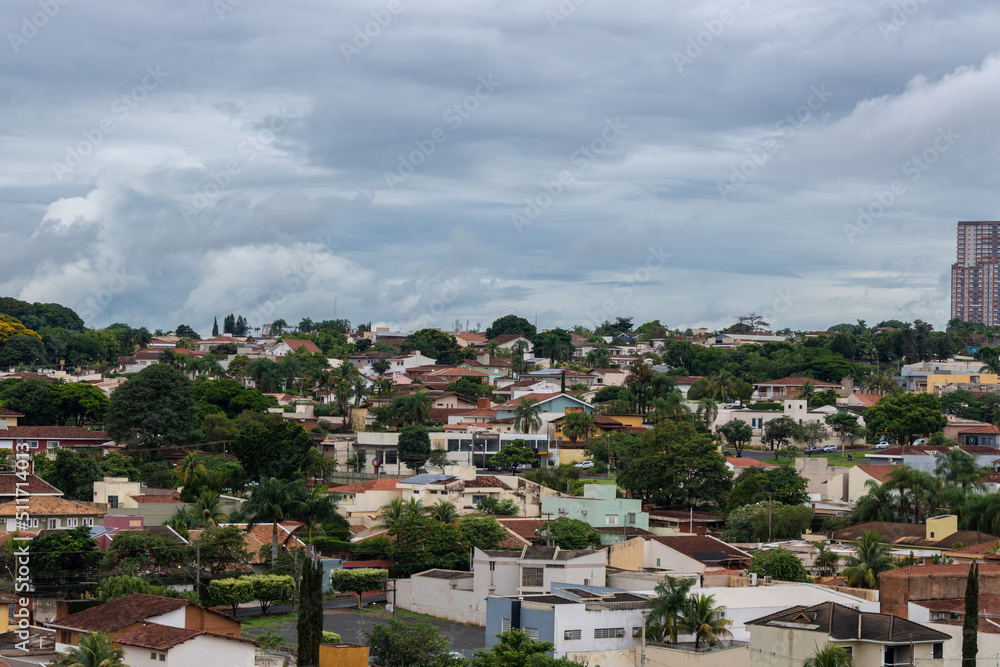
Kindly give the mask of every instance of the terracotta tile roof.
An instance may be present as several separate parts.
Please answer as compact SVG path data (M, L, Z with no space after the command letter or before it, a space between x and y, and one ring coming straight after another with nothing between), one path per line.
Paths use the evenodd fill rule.
M715 564L729 560L740 560L749 559L750 555L722 541L709 536L699 535L695 536L654 536L653 540L689 557L707 564Z
M34 496L29 498L27 505L29 514L36 517L49 516L84 516L103 517L106 512L80 502L68 500L54 496ZM15 517L18 511L23 512L26 504L12 501L0 505L0 517Z
M527 518L519 518L515 519L497 519L500 524L516 535L526 540L531 541L536 538L536 532L544 527L547 522L541 519Z
M885 481L889 474L895 470L902 468L904 466L898 465L858 465L857 469L872 477L881 483Z
M134 496L129 496L135 501L140 504L183 504L183 502L179 496L149 495L138 495Z
M879 402L882 397L877 394L865 393L854 393L853 395L858 401L864 405L869 406L873 405Z
M658 517L674 519L682 519L687 520L692 519L696 521L725 521L725 515L706 512L691 512L687 510L670 510L656 509L649 512L650 518Z
M16 495L18 487L17 484L27 482L27 486L21 486L22 494L26 492L31 495L51 495L62 496L63 492L43 480L35 475L27 475L26 479L22 481L18 475L14 473L0 473L0 496Z
M488 409L484 408L482 409L474 409L462 416L475 417L484 417L495 418L497 414L497 409Z
M466 489L481 488L496 488L510 490L510 487L500 479L494 476L482 475L484 476L478 476L473 480L466 481L464 485Z
M166 651L175 646L203 634L203 631L162 625L150 622L130 632L115 638L116 642L123 645L134 646L161 651Z
M511 367L512 363L510 359L502 358L492 358L489 365L496 367Z
M983 555L993 554L995 549L1000 545L1000 539L990 541L954 549L948 552L949 555L954 554Z
M102 431L92 431L82 427L72 426L12 426L0 432L0 437L9 437L17 439L41 439L64 440L81 440L85 439L105 442L109 440L107 433Z
M501 334L503 335L498 335L490 339L500 345L522 338L529 341L530 345L530 340L525 336L518 334Z
M478 333L472 332L460 332L455 334L455 337L464 340L468 342L477 343L485 343L489 340L486 337Z
M51 625L100 633L107 632L156 616L176 610L191 604L188 600L143 594L133 594L123 598L101 604L86 610L55 619Z
M880 573L879 577L906 577L910 576L951 575L956 575L967 576L970 566L967 562L963 564L937 565L917 565L898 568ZM1000 563L980 563L979 568L980 572L986 571L993 572L1000 572Z
M432 408L430 412L430 417L429 421L433 422L442 423L447 422L450 416L463 416L477 411L473 408Z
M787 377L781 379L765 381L754 383L755 386L802 386L806 381L810 382L816 387L837 388L841 386L839 383L834 383L826 382L812 378L806 377Z
M755 467L775 467L774 464L759 460L747 457L726 456L725 459L731 465L738 468Z
M998 452L997 448L981 445L962 445L958 448L967 454L975 456L978 455L996 455ZM993 430L992 433L997 433L997 427L991 426ZM988 431L974 431L980 433L988 433ZM962 431L963 433L969 431Z
M309 340L305 339L298 339L285 338L281 341L288 345L292 351L296 351L301 347L305 347L307 352L314 353L322 353L321 349L316 344Z
M7 408L0 407L0 417L24 417L24 415L15 411L11 410Z
M381 479L370 480L339 486L329 488L329 492L341 494L353 494L364 493L368 491L388 491L397 490L397 479Z
M479 378L485 378L488 374L471 369L459 367L449 367L443 369L432 371L426 374L427 378L425 380L436 377L446 377L457 376Z

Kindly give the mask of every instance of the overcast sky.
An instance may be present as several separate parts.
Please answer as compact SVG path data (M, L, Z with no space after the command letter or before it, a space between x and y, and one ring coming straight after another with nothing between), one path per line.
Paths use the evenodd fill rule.
M956 221L999 219L1000 7L991 2L764 1L670 2L381 0L366 2L227 0L4 0L0 10L0 295L69 305L96 328L117 320L164 330L185 322L206 335L213 317L242 312L253 325L270 320L339 317L402 328L476 326L513 311L548 329L628 316L676 327L729 325L743 311L764 312L774 326L813 329L844 321L921 318L941 328L949 316L949 267L955 258Z

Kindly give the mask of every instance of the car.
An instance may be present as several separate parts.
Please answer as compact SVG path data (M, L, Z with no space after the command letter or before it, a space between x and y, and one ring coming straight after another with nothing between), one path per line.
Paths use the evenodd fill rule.
M921 446L926 445L926 440L923 438L917 438L912 444L912 446Z
M804 451L805 454L819 453L823 451L823 448L816 446L808 446Z
M727 457L732 457L736 456L735 452L727 449L721 452L722 456Z
M880 442L875 445L874 445L873 449L876 450L886 450L890 448L890 444L889 443L884 441L880 441Z
M829 444L821 448L823 453L836 453L839 451L839 447L835 444Z
M581 469L589 469L594 467L594 461L581 461L576 463L574 467Z

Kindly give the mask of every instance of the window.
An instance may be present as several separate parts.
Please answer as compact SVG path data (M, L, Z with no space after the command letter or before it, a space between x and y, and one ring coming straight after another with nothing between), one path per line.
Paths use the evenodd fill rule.
M849 656L853 657L853 647L851 646L841 646L847 654Z
M564 569L566 565L562 564L548 564L547 563L546 568L553 569Z
M32 519L31 522L31 526L34 527L38 527L39 525L39 520L37 519Z
M455 452L459 451L459 440L448 440L447 447L448 452Z
M38 449L38 441L28 441L29 449Z
M384 453L384 464L389 465L393 465L398 463L398 452L395 450L386 450Z
M151 652L150 659L152 660L156 660L157 656L158 655L154 652Z
M640 627L633 627L632 630L632 637L635 638L641 638L642 636L642 626L638 626Z
M49 520L48 518L48 529L53 530L57 529L58 527L58 519L54 518L50 518Z
M481 503L485 498L487 496L483 495L473 495L472 498L472 503L473 505L477 505Z
M60 444L59 441L48 441L47 446L50 450L51 449L59 448Z
M414 490L412 491L413 495L419 495L420 493L420 491L418 490Z
M619 518L617 514L606 514L605 521L606 525L617 525Z
M88 526L93 526L94 524L94 519L92 518L86 518L88 519L83 519L83 525Z
M564 631L564 640L569 641L576 640L580 640L582 637L582 632L579 628L575 630L568 630Z
M658 558L656 560L656 566L659 567L661 566L661 560L662 559Z
M537 641L538 637L538 628L524 627L523 630L528 637Z
M502 632L507 632L511 630L511 618L502 618Z
M594 632L594 639L624 638L624 628L596 628Z
M70 518L72 519L67 519L67 526L70 527L77 527L79 523L79 520L74 518Z
M932 659L938 660L943 659L943 643L934 643L932 647Z
M884 650L884 665L892 665L896 663L895 656L895 648L890 646L886 646Z
M627 514L626 523L626 525L630 525L635 526L636 522L636 513L631 513L631 512Z
M72 641L72 632L64 630L59 630L59 642L65 644L70 644Z
M544 568L532 568L526 567L522 569L522 586L528 586L539 587L543 586L544 578Z
M108 495L108 504L110 508L119 508L119 499L117 495Z
M161 654L163 653L159 654L159 661L164 662L165 662L165 654Z

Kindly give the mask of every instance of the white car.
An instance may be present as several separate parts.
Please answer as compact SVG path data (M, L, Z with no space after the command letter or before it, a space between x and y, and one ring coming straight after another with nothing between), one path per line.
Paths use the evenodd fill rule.
M912 444L912 446L922 446L926 445L926 440L923 438L917 438Z
M874 445L873 449L876 450L886 450L890 448L890 444L886 442L882 441L881 440L878 444Z
M575 464L575 467L582 469L589 469L594 467L594 463L591 461L582 461Z

